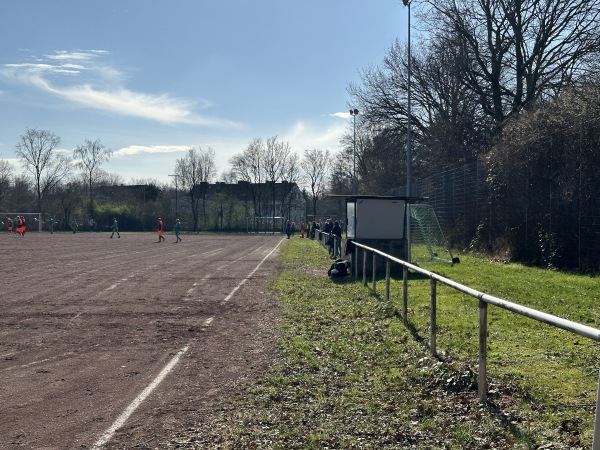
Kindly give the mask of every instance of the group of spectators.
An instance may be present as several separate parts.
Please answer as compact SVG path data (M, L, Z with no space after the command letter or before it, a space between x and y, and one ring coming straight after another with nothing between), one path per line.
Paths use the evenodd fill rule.
M327 243L330 255L336 259L341 257L342 228L341 227L339 221L332 221L331 219L327 219L324 224L320 220L318 224L316 221L309 222L305 225L304 221L301 222L298 228L301 238L307 237L314 240L317 233L325 233L327 237ZM297 230L295 222L286 221L285 232L289 240L293 236ZM321 235L319 234L319 239L321 239Z

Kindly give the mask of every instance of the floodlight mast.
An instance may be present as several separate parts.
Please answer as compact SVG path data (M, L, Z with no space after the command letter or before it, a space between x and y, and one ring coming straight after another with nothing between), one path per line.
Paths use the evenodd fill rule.
M411 13L410 8L411 4L411 0L402 0L404 6L408 7L408 72L407 95L407 141L406 148L407 146L406 167L406 193L407 197L412 197L412 154L411 117L412 113L411 108L411 34Z
M410 8L412 0L402 0L403 4L408 8L408 59L407 68L408 72L407 89L407 132L406 155L406 185L407 207L406 229L407 243L407 254L406 258L409 263L412 258L411 251L412 244L411 239L411 232L410 219L411 215L410 210L410 198L412 195L412 154L411 117L412 113L411 106L411 38L411 12Z
M354 130L353 139L353 164L352 185L352 194L356 194L357 189L356 170L356 117L359 113L359 109L350 109L349 112L351 117L353 117L353 126Z

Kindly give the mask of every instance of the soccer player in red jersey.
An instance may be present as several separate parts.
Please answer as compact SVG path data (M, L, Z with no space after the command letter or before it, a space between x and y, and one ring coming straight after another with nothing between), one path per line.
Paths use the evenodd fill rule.
M158 236L159 238L158 243L165 241L165 239L163 235L163 222L161 218L158 218Z

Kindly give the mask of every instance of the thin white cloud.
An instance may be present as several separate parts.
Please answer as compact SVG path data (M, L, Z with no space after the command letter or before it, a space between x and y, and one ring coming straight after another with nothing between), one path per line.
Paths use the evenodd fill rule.
M113 157L117 158L136 155L143 154L163 154L170 153L185 152L189 150L192 146L173 145L153 146L131 145L113 152Z
M0 159L7 162L9 164L14 168L19 165L20 161L18 158L2 158L1 154L0 156Z
M350 113L348 112L337 112L329 115L331 116L346 119L352 117Z
M82 70L84 66L76 66L71 64L67 65L54 65L43 63L24 63L22 64L5 64L0 71L0 75L5 78L17 81L27 82L33 77L40 77L53 74L68 73L79 74Z
M16 82L32 86L44 92L61 98L72 103L118 115L142 118L166 124L184 124L211 127L242 128L241 124L229 120L197 114L194 109L199 103L173 97L164 93L160 95L137 92L122 86L125 77L121 72L96 61L98 57L108 55L107 51L93 50L72 52L61 51L51 55L47 55L33 63L7 64L0 67L0 77ZM206 101L199 106L207 107L211 104ZM80 76L86 80L74 83Z
M294 150L300 152L309 149L317 148L318 149L334 151L340 147L340 140L346 130L345 125L339 124L323 129L319 129L309 125L302 121L297 121L291 129L281 136L282 140L290 142Z
M76 52L59 51L54 54L49 55L45 55L46 58L51 60L70 61L76 60L79 61L89 61L97 57L109 54L109 51L99 50L89 50L87 51L74 51Z

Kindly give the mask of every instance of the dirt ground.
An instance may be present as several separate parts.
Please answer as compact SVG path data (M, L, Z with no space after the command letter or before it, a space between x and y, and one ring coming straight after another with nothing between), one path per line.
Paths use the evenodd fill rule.
M173 235L160 245L155 234L121 233L122 237L110 239L106 233L29 233L23 238L3 233L0 238L0 449L126 449L142 444L159 447L172 432L190 427L212 413L222 399L266 370L273 353L273 324L278 315L278 302L267 293L268 278L277 270L276 257L282 238L277 235L217 235L183 236L183 243L175 244Z

